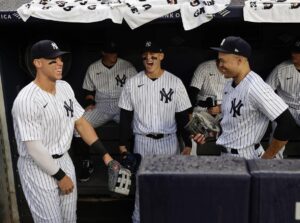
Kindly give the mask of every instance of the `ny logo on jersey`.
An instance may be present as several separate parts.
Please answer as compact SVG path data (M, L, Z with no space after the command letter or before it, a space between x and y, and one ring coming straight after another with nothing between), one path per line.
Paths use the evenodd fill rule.
M231 100L231 106L230 115L233 111L233 116L231 117L236 117L237 115L239 116L241 115L240 110L243 105L241 100L239 100L239 101L236 105L236 98L234 98L232 102Z
M118 74L115 78L117 82L117 86L119 86L120 83L120 87L123 87L124 83L125 85L126 79L126 75L124 74L122 78L122 80Z
M164 88L162 88L162 90L160 92L161 97L160 101L163 101L165 98L165 101L163 102L168 103L170 101L172 101L172 96L174 92L172 88L171 87L169 91L167 94Z
M73 102L70 98L69 100L70 104L68 105L66 101L64 101L64 107L66 110L68 118L70 113L70 115L71 119L73 116L74 110L73 106Z

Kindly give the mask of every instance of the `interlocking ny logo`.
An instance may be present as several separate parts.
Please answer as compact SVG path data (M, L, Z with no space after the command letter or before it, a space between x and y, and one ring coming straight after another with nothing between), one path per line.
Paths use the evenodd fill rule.
M147 41L145 45L147 47L151 47L152 43L151 41Z
M51 45L54 50L55 50L59 49L57 45L55 44L57 43L52 42Z
M69 100L70 104L68 105L66 101L64 101L64 107L66 110L68 118L70 116L72 119L74 111L73 104L73 102L70 98Z
M123 87L124 83L125 85L126 79L126 75L124 74L122 78L122 80L118 74L115 78L117 82L117 86L121 85L119 86L122 87Z
M237 115L240 116L241 114L240 115L240 110L243 105L241 100L239 100L239 101L236 105L236 98L234 98L232 102L231 100L231 106L230 115L233 111L233 116L231 117L236 117Z
M163 102L168 103L170 101L172 101L172 96L174 92L172 88L171 87L169 91L167 94L164 88L162 88L161 92L160 90L161 98L160 100L163 101L165 98L165 101Z

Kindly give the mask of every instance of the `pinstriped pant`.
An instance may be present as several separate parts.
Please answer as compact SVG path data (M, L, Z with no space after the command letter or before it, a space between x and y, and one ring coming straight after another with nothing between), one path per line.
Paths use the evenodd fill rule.
M63 195L61 194L56 181L53 177L44 172L31 158L20 157L18 160L18 170L23 191L32 215L34 222L43 223L65 223L69 222L76 223L77 195L77 187L74 166L68 153L67 153L62 157L55 160L63 171L71 178L74 184L74 188L73 192L67 195Z
M161 139L154 139L141 135L136 134L135 137L134 152L136 153L140 153L143 157L146 155L153 154L164 155L170 155L179 154L179 147L178 140L176 134L173 134L165 137ZM136 180L135 206L134 211L132 217L133 223L139 223L140 221L139 199L138 186L138 180Z

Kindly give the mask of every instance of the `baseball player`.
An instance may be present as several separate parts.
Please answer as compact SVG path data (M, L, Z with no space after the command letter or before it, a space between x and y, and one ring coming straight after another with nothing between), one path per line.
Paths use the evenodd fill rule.
M84 80L83 87L86 95L85 98L86 101L85 106L86 108L83 117L90 122L93 127L96 128L111 120L119 123L120 111L118 105L118 101L122 90L127 80L138 72L136 70L131 63L118 57L118 48L114 41L108 41L104 46L102 50L102 58L89 66ZM89 156L89 151L85 143L82 142L80 138L77 138L77 152L79 152L81 160L79 174L78 172L78 177L81 182L88 181L93 170L93 166Z
M76 222L76 214L77 190L74 167L68 152L75 127L78 132L87 144L96 149L100 149L102 158L106 165L111 166L112 163L116 163L106 151L99 140L93 128L82 116L84 111L75 98L73 90L67 82L60 80L62 76L63 65L62 56L68 52L61 51L53 41L49 40L42 40L33 45L31 51L34 66L36 69L36 75L35 79L21 90L15 100L13 105L12 112L15 134L18 148L19 157L17 165L23 191L35 222L47 222L51 223Z
M224 86L227 80L224 76L220 71L218 67L218 60L211 60L203 62L199 65L195 71L190 85L189 94L192 104L194 108L190 113L194 112L198 112L205 111L207 112L216 118L219 118L221 111L222 95ZM198 149L201 150L201 145L199 148L193 140L192 143L193 147L198 154Z
M221 42L220 47L211 49L218 51L219 64L221 72L228 78L234 79L226 83L224 89L222 107L222 119L220 123L222 131L216 143L219 145L223 155L243 157L247 159L255 159L259 158L272 159L287 142L290 136L295 132L296 126L295 122L288 109L288 105L276 94L270 86L263 81L261 77L250 69L249 63L249 59L251 55L251 47L246 41L239 37L229 36ZM274 137L265 152L263 147L259 144L268 126L269 120L277 122L277 126L274 132ZM198 134L193 138L199 143L205 143L204 135Z
M148 154L179 154L179 149L178 140L176 135L177 129L181 132L185 145L182 154L190 154L191 150L191 141L187 132L184 131L184 126L188 121L188 110L191 106L187 92L181 80L167 71L161 68L161 62L164 58L164 54L161 47L156 43L152 41L146 41L142 54L142 58L145 69L127 81L121 95L118 106L121 108L120 127L120 153L127 152L126 143L128 141L131 124L132 123L133 132L135 136L134 145L134 152L144 156ZM135 209L132 218L134 222L140 222L139 207L139 197L137 188L135 200Z
M275 67L271 73L268 77L266 81L288 105L290 111L296 122L299 127L300 125L300 95L299 91L300 81L300 38L293 43L291 50L291 60L285 61ZM283 158L284 147L278 154L278 158ZM274 130L276 123L272 122L272 126Z

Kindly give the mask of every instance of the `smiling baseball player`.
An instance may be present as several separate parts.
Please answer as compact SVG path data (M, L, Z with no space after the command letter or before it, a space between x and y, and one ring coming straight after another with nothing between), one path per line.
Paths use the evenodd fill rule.
M144 156L148 154L179 154L179 146L176 133L178 129L182 136L185 143L185 147L181 153L184 154L190 154L191 150L191 141L188 134L184 129L184 125L188 122L188 110L191 106L191 104L185 88L181 80L177 77L165 70L161 68L161 62L164 58L164 54L161 47L156 43L152 41L146 41L143 50L142 57L145 70L132 77L125 85L120 97L119 106L121 108L120 127L121 132L120 137L120 152L127 152L126 143L128 141L131 124L132 123L133 132L135 136L134 147L134 152ZM140 222L139 205L139 196L137 188L136 192L134 212L132 218L134 223Z
M93 128L82 116L84 111L75 98L73 90L67 82L61 80L62 76L63 65L62 56L68 52L61 51L53 41L49 40L42 40L33 45L31 51L33 64L36 69L36 75L35 80L30 83L21 90L13 103L12 114L16 140L18 148L19 157L17 165L23 191L33 218L35 222L47 222L51 223L76 222L77 190L74 166L68 153L75 127L86 143L95 149L99 150L103 160L109 167L110 172L118 172L121 168L120 164L113 160L102 145ZM116 175L112 175L111 179Z
M290 111L296 122L299 127L300 125L300 88L299 90L300 82L300 38L293 43L290 51L291 53L291 59L283 62L274 68L270 75L268 77L266 81L277 93L288 105ZM283 158L284 147L278 155L279 158ZM276 125L273 121L272 126L274 130Z
M249 159L265 158L266 159L274 158L280 149L286 144L288 140L294 133L296 129L296 124L288 109L288 105L276 94L270 86L263 81L261 77L250 69L249 63L249 59L251 55L251 47L246 41L239 37L230 36L222 40L220 47L211 48L219 52L218 56L220 64L220 69L226 78L233 78L233 80L226 83L223 94L222 113L222 119L220 123L222 131L216 143L219 145L223 155L237 156ZM260 142L268 126L269 120L277 122L277 126L274 132L274 136L265 152ZM203 135L197 134L194 139L199 143L204 143Z

